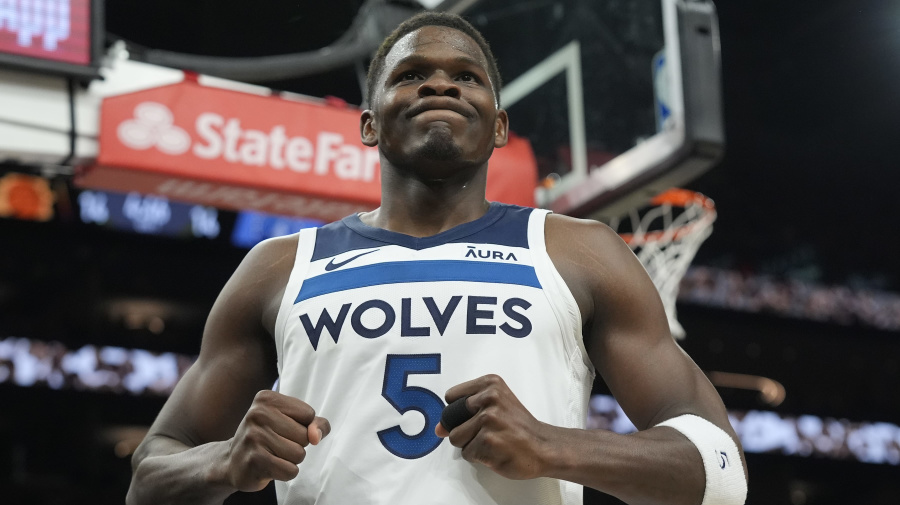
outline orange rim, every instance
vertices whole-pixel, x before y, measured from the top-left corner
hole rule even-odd
[[[643,243],[660,241],[665,235],[672,241],[678,240],[685,236],[690,234],[700,225],[715,214],[715,206],[713,200],[698,192],[679,188],[672,188],[656,196],[650,201],[651,205],[658,206],[667,204],[672,206],[685,208],[691,205],[700,205],[703,210],[703,216],[674,230],[661,230],[646,232],[641,235]],[[621,233],[620,235],[627,244],[632,245],[635,241],[633,233]]]
[[[700,204],[704,209],[715,210],[714,202],[708,197],[698,192],[677,188],[672,188],[661,193],[653,198],[650,203],[653,205],[660,205],[667,204],[680,207],[686,207],[690,204]]]

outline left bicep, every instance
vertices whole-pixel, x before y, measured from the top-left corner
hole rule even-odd
[[[593,303],[593,316],[585,335],[592,360],[613,394],[633,423],[642,431],[672,417],[688,413],[700,416],[730,431],[727,414],[718,394],[705,375],[673,339],[659,294],[644,268],[624,242],[611,229],[599,229],[597,247],[604,252],[601,265],[597,265],[588,273]]]

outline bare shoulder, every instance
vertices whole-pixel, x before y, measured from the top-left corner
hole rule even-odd
[[[595,249],[599,247],[604,249],[609,248],[619,248],[625,244],[618,235],[609,226],[596,220],[575,218],[568,216],[556,214],[548,214],[545,229],[548,245],[560,242],[567,242],[580,249],[585,248]]]
[[[264,240],[253,246],[248,254],[248,258],[269,260],[288,259],[288,256],[292,262],[297,250],[298,244],[298,237],[296,233],[291,235],[280,236]]]
[[[594,220],[573,218],[568,216],[550,214],[545,225],[545,230],[547,249],[554,263],[572,264],[577,274],[596,280],[606,277],[618,275],[622,268],[636,267],[643,272],[643,268],[630,248],[618,234],[605,224]]]
[[[546,245],[549,256],[578,303],[584,322],[590,319],[599,296],[617,284],[631,272],[642,273],[643,269],[628,246],[624,242],[618,234],[605,224],[594,220],[573,218],[568,216],[549,214],[545,226]]]
[[[264,280],[270,277],[282,278],[283,274],[289,273],[294,264],[298,246],[298,238],[296,234],[267,239],[254,246],[249,252],[243,261],[238,271],[251,271],[255,277],[263,276],[259,280]]]
[[[231,300],[230,306],[243,312],[250,310],[271,335],[274,331],[275,321],[282,296],[295,261],[298,245],[298,235],[290,235],[268,239],[256,245],[249,251],[220,294],[220,298]]]

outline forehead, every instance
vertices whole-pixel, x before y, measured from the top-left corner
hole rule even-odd
[[[426,26],[409,33],[396,42],[385,58],[385,69],[390,70],[411,56],[437,57],[441,56],[450,58],[467,57],[476,61],[486,70],[488,66],[486,58],[476,41],[466,34],[453,28],[440,26]]]

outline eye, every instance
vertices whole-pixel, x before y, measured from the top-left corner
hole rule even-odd
[[[402,81],[415,80],[419,78],[419,74],[415,72],[411,71],[407,71],[400,74],[397,80]]]
[[[474,74],[470,72],[465,72],[459,76],[459,80],[463,81],[464,82],[476,82],[474,83],[480,82],[480,79]]]

